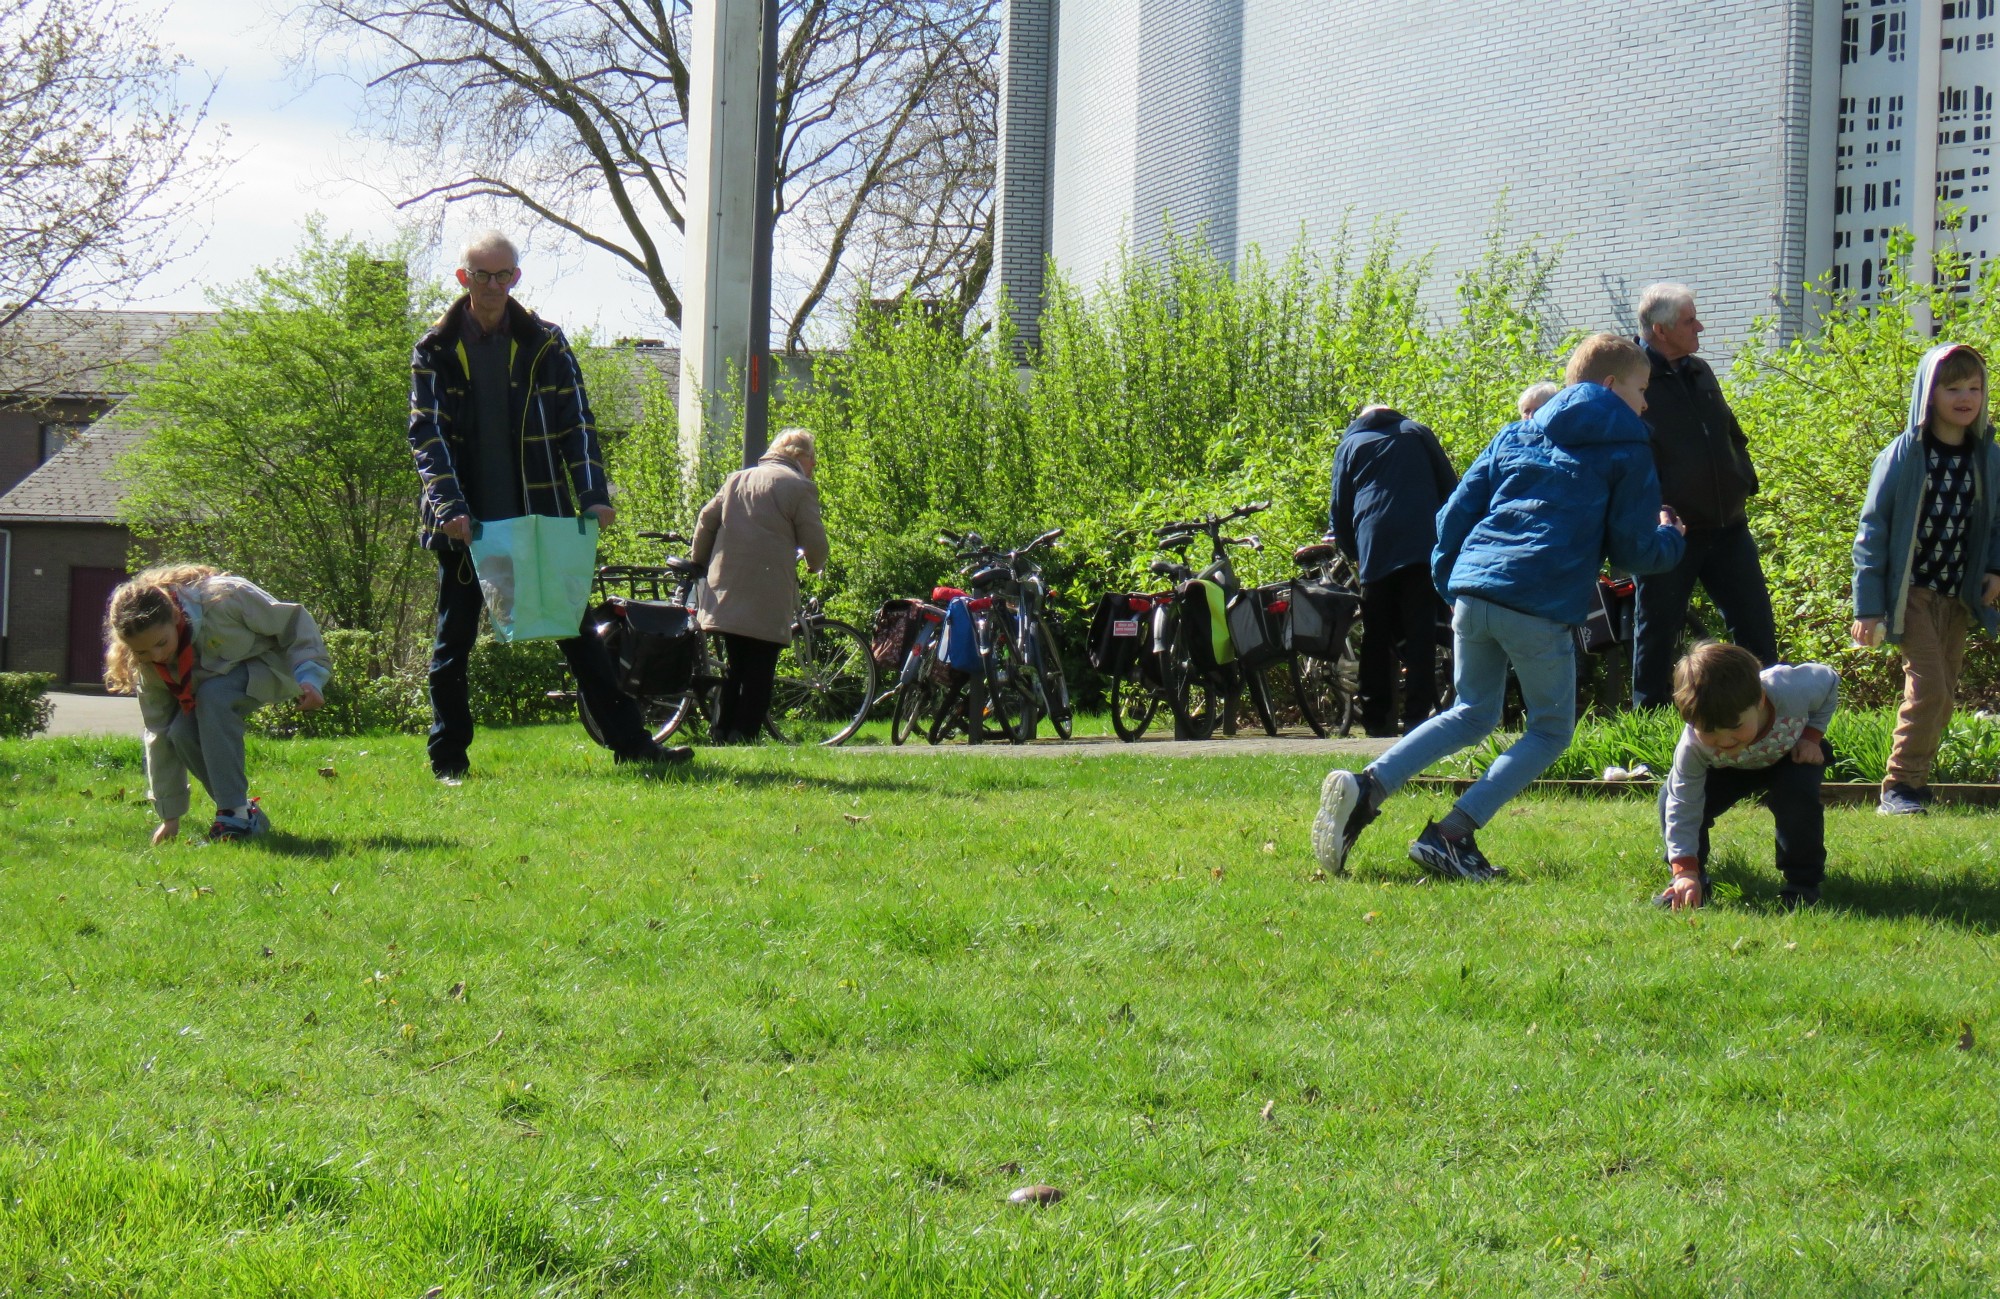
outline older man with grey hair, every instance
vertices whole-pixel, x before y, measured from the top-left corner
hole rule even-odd
[[[1686,527],[1684,559],[1672,570],[1638,578],[1633,663],[1634,707],[1671,706],[1674,669],[1693,591],[1699,583],[1720,612],[1732,641],[1752,651],[1766,667],[1777,661],[1774,621],[1768,588],[1746,514],[1746,501],[1760,489],[1745,435],[1711,368],[1695,355],[1704,326],[1699,317],[1693,292],[1683,284],[1661,283],[1646,288],[1639,303],[1640,342],[1652,364],[1643,418],[1649,427],[1663,501],[1677,511]]]
[[[413,351],[409,439],[422,487],[420,536],[439,561],[437,619],[428,680],[433,719],[427,748],[435,777],[455,786],[467,775],[474,723],[469,696],[468,666],[484,601],[468,548],[478,523],[531,515],[576,516],[588,512],[608,527],[616,517],[580,368],[561,330],[525,308],[510,295],[522,277],[516,247],[503,233],[488,230],[466,243],[455,278],[466,291],[418,341]],[[610,659],[586,615],[577,635],[558,642],[577,682],[580,712],[595,736],[625,764],[687,761],[690,749],[664,748],[650,737],[637,704],[619,688]]]

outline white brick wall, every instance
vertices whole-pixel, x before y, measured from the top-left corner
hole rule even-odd
[[[1181,231],[1205,220],[1234,256],[1253,243],[1278,256],[1301,235],[1324,246],[1347,215],[1359,235],[1377,218],[1398,219],[1406,253],[1435,250],[1437,307],[1449,310],[1452,273],[1478,259],[1497,199],[1507,195],[1510,236],[1568,241],[1554,289],[1566,324],[1629,329],[1637,291],[1655,279],[1683,279],[1698,290],[1714,353],[1728,353],[1756,315],[1774,311],[1773,292],[1802,278],[1811,0],[1524,0],[1506,5],[1437,0],[1067,0],[1060,8],[1049,246],[1068,275],[1091,282],[1112,259],[1121,236],[1146,244],[1166,207]]]

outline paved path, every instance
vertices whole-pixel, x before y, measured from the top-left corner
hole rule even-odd
[[[137,735],[140,730],[140,712],[136,697],[97,695],[52,691],[49,696],[55,707],[52,723],[46,734],[54,736],[69,736],[111,734]]]
[[[1394,741],[1361,737],[1322,740],[1308,735],[1247,735],[1203,741],[1173,741],[1164,733],[1127,744],[1108,736],[1092,736],[1060,741],[1046,737],[1026,746],[990,742],[976,747],[957,742],[933,746],[916,739],[903,746],[849,744],[839,751],[858,754],[934,754],[942,756],[969,756],[1036,758],[1145,756],[1150,757],[1222,757],[1247,755],[1307,757],[1373,757],[1385,751]]]

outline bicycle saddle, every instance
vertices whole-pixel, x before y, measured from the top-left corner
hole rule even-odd
[[[1294,551],[1292,557],[1295,563],[1301,565],[1309,565],[1322,563],[1332,558],[1336,552],[1336,547],[1325,543],[1318,543],[1301,547]]]
[[[673,556],[666,559],[664,566],[670,571],[678,575],[686,577],[699,575],[705,570],[688,557]]]
[[[1178,564],[1170,560],[1162,558],[1152,561],[1148,570],[1155,575],[1178,581],[1190,572],[1186,565]]]
[[[933,588],[931,595],[932,604],[944,605],[953,599],[965,596],[965,591],[955,587],[939,585]]]

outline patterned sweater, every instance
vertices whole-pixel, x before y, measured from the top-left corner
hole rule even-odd
[[[1775,715],[1768,729],[1749,744],[1732,753],[1722,755],[1701,742],[1692,726],[1684,726],[1664,792],[1664,814],[1667,855],[1670,860],[1694,860],[1698,855],[1708,773],[1711,768],[1764,769],[1778,764],[1802,738],[1823,736],[1838,705],[1838,679],[1834,669],[1817,663],[1768,667],[1759,675]]]

